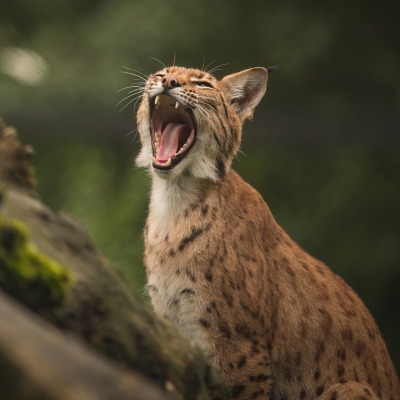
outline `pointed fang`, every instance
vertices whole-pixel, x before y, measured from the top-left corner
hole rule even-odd
[[[175,104],[175,108],[176,110],[179,106],[179,104],[177,100]]]

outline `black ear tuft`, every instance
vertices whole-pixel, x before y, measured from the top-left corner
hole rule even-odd
[[[268,72],[269,73],[277,70],[278,68],[278,66],[274,65],[266,68]]]

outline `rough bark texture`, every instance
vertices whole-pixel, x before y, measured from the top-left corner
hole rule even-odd
[[[228,392],[218,373],[211,368],[198,348],[179,336],[176,330],[146,309],[138,296],[127,286],[118,270],[111,265],[94,246],[85,228],[71,216],[55,214],[39,200],[34,191],[35,175],[31,162],[33,151],[29,146],[22,146],[18,141],[15,130],[7,127],[0,120],[0,286],[6,293],[0,292],[0,364],[0,389],[4,398],[23,399],[142,399],[228,399]],[[10,300],[10,295],[30,309],[25,310]]]

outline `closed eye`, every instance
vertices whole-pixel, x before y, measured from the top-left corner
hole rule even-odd
[[[198,86],[203,87],[214,88],[210,82],[206,81],[193,81],[193,83],[194,83]]]

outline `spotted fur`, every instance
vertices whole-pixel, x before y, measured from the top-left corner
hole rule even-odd
[[[145,230],[145,261],[149,291],[155,311],[176,325],[182,334],[198,344],[229,383],[233,399],[318,400],[400,400],[399,381],[382,337],[373,319],[362,302],[346,283],[323,264],[306,253],[278,225],[262,197],[230,168],[231,162],[240,145],[243,124],[252,114],[265,92],[268,73],[264,68],[254,68],[218,80],[206,72],[178,67],[169,67],[149,77],[138,113],[138,124],[143,147],[137,161],[152,172],[152,188],[149,214]],[[149,127],[151,98],[166,91],[186,107],[192,109],[197,129],[197,142],[179,165],[169,171],[159,171],[151,165],[152,150]],[[166,76],[175,78],[179,85],[173,88],[163,88],[162,79]],[[198,80],[206,82],[213,87],[198,85]]]

